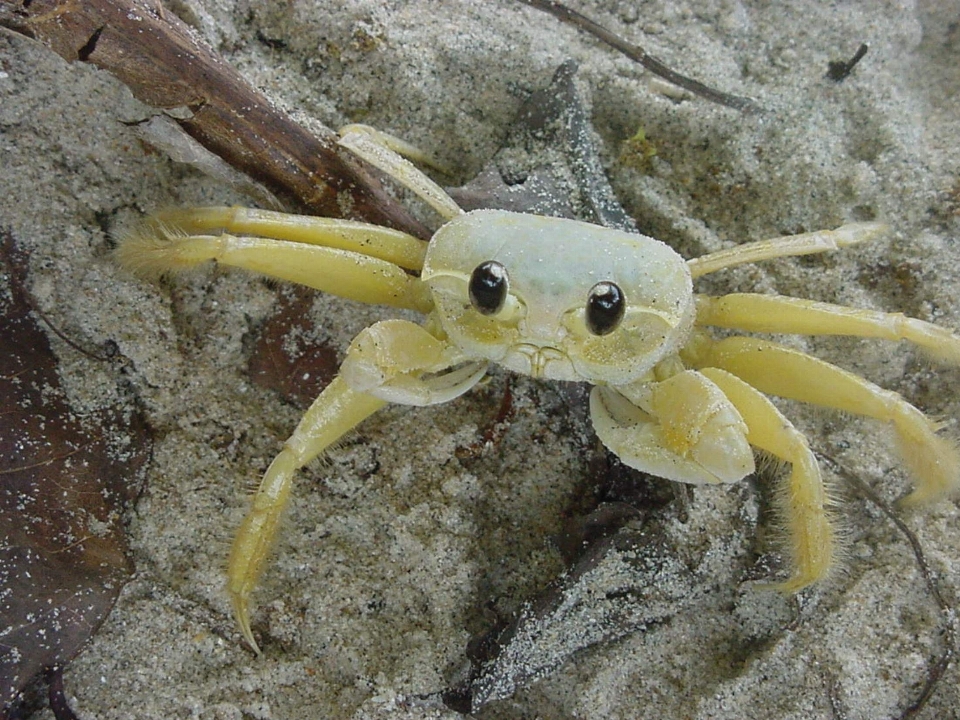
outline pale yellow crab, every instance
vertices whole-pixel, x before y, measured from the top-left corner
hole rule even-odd
[[[120,261],[136,272],[154,274],[193,266],[207,260],[260,272],[349,298],[419,311],[426,315],[423,326],[397,319],[381,321],[360,333],[348,349],[338,377],[317,398],[267,470],[231,548],[227,587],[243,637],[259,652],[250,627],[249,598],[262,571],[297,470],[388,402],[422,406],[450,401],[474,387],[492,362],[536,378],[593,383],[589,411],[599,439],[629,466],[682,483],[732,483],[754,472],[754,446],[791,465],[781,502],[794,573],[776,588],[791,592],[824,578],[836,561],[836,530],[818,464],[805,438],[763,394],[792,398],[875,418],[891,425],[916,486],[908,502],[926,501],[950,494],[960,482],[960,457],[953,443],[937,434],[937,424],[897,394],[826,362],[773,342],[738,335],[715,341],[703,325],[759,332],[863,336],[913,342],[945,361],[960,363],[960,337],[930,323],[902,316],[775,295],[739,294],[714,297],[693,293],[694,278],[742,263],[832,250],[867,240],[885,231],[880,223],[854,223],[836,229],[749,243],[687,261],[656,239],[574,221],[495,210],[462,211],[445,192],[365,128],[349,128],[340,141],[422,197],[446,220],[428,243],[391,229],[362,223],[240,208],[199,208],[163,213],[123,240],[118,250]]]

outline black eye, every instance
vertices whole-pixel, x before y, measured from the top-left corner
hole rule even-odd
[[[625,304],[623,293],[617,285],[608,281],[602,281],[593,286],[588,294],[586,308],[586,322],[588,330],[593,334],[599,336],[605,335],[613,331],[619,324],[624,316]]]
[[[491,260],[482,263],[475,268],[471,275],[469,283],[469,297],[472,305],[480,313],[484,315],[493,315],[500,311],[507,297],[508,283],[506,271],[502,264]]]

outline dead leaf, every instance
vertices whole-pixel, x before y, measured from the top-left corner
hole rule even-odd
[[[0,708],[0,718],[13,713],[24,689],[46,669],[62,668],[106,618],[132,568],[127,556],[122,516],[141,489],[140,469],[150,450],[146,426],[137,414],[122,420],[119,411],[108,417],[77,418],[61,390],[54,356],[22,285],[24,258],[15,250],[11,234],[5,232],[0,250],[7,270],[0,298],[0,425]]]
[[[277,306],[273,314],[264,324],[256,339],[248,365],[248,376],[259,386],[277,391],[288,401],[301,408],[309,406],[337,373],[339,364],[336,350],[328,345],[311,341],[316,332],[308,312],[314,297],[313,291],[299,287],[289,287],[280,292]]]

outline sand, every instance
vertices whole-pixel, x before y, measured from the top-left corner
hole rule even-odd
[[[0,36],[0,220],[32,254],[30,285],[44,311],[66,333],[93,347],[112,340],[130,363],[124,376],[53,339],[64,384],[79,410],[110,406],[129,382],[156,432],[156,445],[146,491],[130,518],[131,552],[137,571],[102,630],[65,674],[68,696],[82,718],[453,718],[456,711],[410,700],[447,688],[464,665],[466,642],[501,613],[515,612],[562,572],[564,561],[552,542],[590,481],[593,441],[579,393],[549,382],[513,381],[515,415],[497,445],[477,459],[458,460],[454,450],[472,444],[496,414],[507,373],[497,371],[488,387],[448,405],[424,409],[390,408],[369,421],[325,463],[303,472],[272,563],[255,598],[254,629],[267,651],[259,658],[240,642],[222,586],[228,541],[246,509],[247,493],[298,419],[299,411],[245,375],[250,336],[276,305],[278,289],[239,273],[206,271],[155,285],[134,280],[111,261],[111,235],[152,209],[178,205],[250,202],[224,185],[145,146],[129,123],[153,114],[105,72],[64,62],[33,42],[3,32]],[[678,69],[726,91],[753,97],[765,110],[749,117],[672,90],[633,63],[543,14],[507,0],[434,0],[271,3],[264,0],[183,0],[170,4],[276,103],[308,123],[368,122],[428,149],[462,184],[494,156],[526,94],[546,85],[559,64],[573,58],[610,182],[638,227],[690,257],[740,242],[864,220],[882,219],[892,227],[885,239],[838,254],[739,268],[710,277],[701,290],[774,292],[892,311],[960,329],[960,41],[958,8],[952,2],[579,2],[576,7]],[[768,494],[763,480],[694,490],[683,510],[661,515],[667,556],[679,557],[695,581],[673,613],[617,641],[599,643],[540,680],[479,711],[482,718],[895,718],[914,700],[940,647],[941,620],[903,535],[827,467],[840,492],[849,542],[842,574],[796,601],[751,586],[776,570]],[[864,340],[804,338],[790,342],[902,393],[956,434],[958,370],[930,363],[910,347]],[[781,403],[811,444],[893,501],[910,483],[876,422]],[[956,600],[960,541],[956,503],[946,502],[907,515],[949,604]],[[318,295],[310,311],[320,341],[342,353],[355,333],[390,311]],[[950,667],[920,718],[957,717],[957,668]],[[849,58],[863,41],[870,44],[866,57],[842,83],[825,79],[828,62]],[[641,129],[656,153],[645,161],[627,141]]]

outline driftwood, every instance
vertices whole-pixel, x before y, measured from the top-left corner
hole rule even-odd
[[[235,168],[264,185],[291,209],[327,216],[347,216],[401,229],[423,238],[430,233],[393,199],[350,153],[337,145],[335,132],[329,130],[316,137],[276,108],[181,20],[150,0],[0,0],[0,25],[40,41],[69,62],[89,62],[115,75],[141,101],[166,111],[187,134]]]

